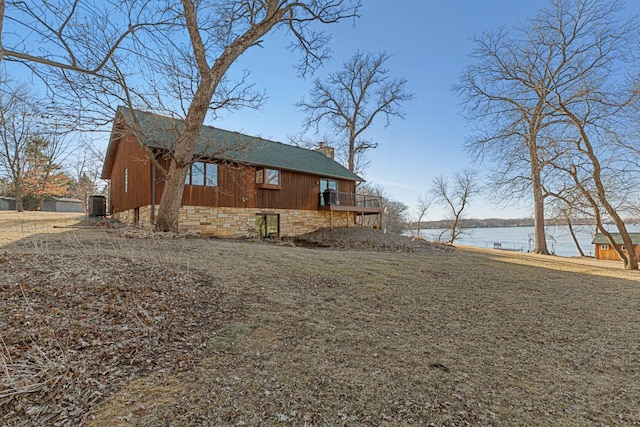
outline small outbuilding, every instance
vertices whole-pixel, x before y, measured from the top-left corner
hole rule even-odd
[[[621,260],[618,254],[607,237],[601,233],[597,233],[592,242],[595,246],[595,259],[619,261]],[[629,233],[631,239],[633,243],[633,249],[638,255],[640,258],[640,233]],[[611,233],[614,239],[615,243],[621,250],[626,251],[627,249],[624,244],[620,233]]]
[[[70,198],[56,198],[52,197],[45,200],[44,204],[43,211],[52,212],[73,212],[84,213],[84,209],[82,201],[78,199]]]
[[[12,197],[2,196],[0,196],[0,210],[16,210],[16,199]]]

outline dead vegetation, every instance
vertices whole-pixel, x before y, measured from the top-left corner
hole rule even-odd
[[[184,269],[117,258],[44,254],[24,254],[15,256],[1,255],[0,293],[3,304],[0,356],[0,406],[2,425],[18,425],[26,421],[34,425],[79,425],[91,406],[134,379],[155,372],[176,372],[192,369],[203,355],[211,336],[203,331],[215,331],[233,308],[229,303],[219,307],[220,291],[210,278]]]
[[[452,425],[640,425],[640,343],[638,339],[640,278],[633,272],[596,266],[580,266],[561,259],[491,251],[455,250],[370,250],[337,234],[334,246],[351,249],[331,250],[201,238],[147,239],[121,238],[112,230],[72,230],[63,234],[32,236],[4,247],[0,277],[2,378],[0,382],[0,412],[3,426],[42,424],[112,426],[157,425]]]
[[[358,249],[380,251],[421,252],[429,252],[433,253],[453,251],[455,247],[443,243],[427,241],[423,239],[417,239],[393,233],[386,233],[379,230],[365,227],[352,227],[348,228],[335,228],[333,229],[325,228],[291,239],[296,245],[308,247],[321,247],[339,249]]]

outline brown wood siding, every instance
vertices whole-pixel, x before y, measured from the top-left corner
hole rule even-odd
[[[269,189],[256,187],[255,207],[263,209],[290,209],[313,210],[318,209],[318,197],[320,190],[320,180],[322,177],[289,171],[281,171],[280,176],[280,189]],[[355,182],[346,180],[336,180],[338,183],[338,191],[342,192],[355,193]]]
[[[118,143],[113,165],[113,172],[111,178],[111,195],[110,200],[112,212],[118,212],[137,207],[148,205],[151,203],[151,172],[150,161],[145,150],[140,146],[132,135],[124,135]],[[127,190],[125,193],[125,183],[124,172],[126,168],[128,176]]]
[[[603,244],[598,244],[596,244],[595,255],[596,259],[604,260],[617,261],[622,261],[618,254],[613,247],[609,244],[604,244],[608,246],[607,250],[602,249]],[[640,258],[640,246],[635,244],[634,249]],[[624,245],[619,245],[620,249]]]
[[[182,205],[187,206],[236,207],[238,208],[318,210],[318,199],[321,177],[292,171],[280,171],[280,188],[260,188],[255,183],[255,167],[220,163],[218,167],[218,187],[211,187],[186,185],[183,194]],[[111,176],[111,206],[116,212],[152,204],[152,162],[147,158],[147,153],[136,141],[132,135],[126,135],[118,143]],[[159,168],[156,172],[155,197],[155,205],[159,204],[162,196],[164,177]],[[338,180],[338,192],[355,193],[355,182],[346,180]],[[164,167],[169,168],[169,158],[158,155],[158,163]],[[128,192],[124,192],[124,169],[128,169]]]
[[[185,185],[182,200],[182,206],[202,206],[225,207],[252,207],[254,198],[253,179],[254,173],[251,167],[229,164],[218,164],[218,186],[214,187]],[[164,182],[164,176],[159,172],[156,173],[156,204],[160,203]],[[159,163],[168,169],[169,164],[169,160],[165,158],[160,158]]]

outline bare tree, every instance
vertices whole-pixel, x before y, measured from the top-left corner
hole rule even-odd
[[[262,38],[273,29],[282,26],[289,30],[298,42],[304,54],[304,66],[310,66],[316,61],[324,59],[326,52],[317,50],[327,39],[310,28],[311,22],[332,23],[354,15],[359,4],[342,1],[317,1],[299,2],[276,0],[268,0],[263,2],[225,1],[216,2],[207,12],[202,4],[196,9],[194,2],[182,0],[183,15],[192,49],[192,58],[198,68],[198,84],[184,119],[184,127],[176,142],[176,147],[166,178],[157,218],[157,227],[161,230],[176,230],[185,179],[194,153],[195,144],[211,104],[228,69],[243,52],[259,43]]]
[[[478,153],[489,152],[497,162],[500,168],[494,181],[504,198],[513,198],[515,193],[530,189],[533,195],[534,221],[536,228],[536,253],[547,253],[544,230],[544,201],[547,196],[543,188],[553,186],[550,171],[559,157],[577,153],[563,144],[569,139],[580,144],[588,144],[583,135],[568,137],[566,125],[569,121],[579,128],[584,125],[585,114],[593,116],[594,103],[576,102],[563,103],[569,96],[575,102],[579,96],[583,101],[602,94],[603,84],[616,77],[618,67],[633,56],[638,36],[636,19],[622,20],[623,5],[620,1],[582,0],[552,0],[551,5],[543,9],[525,25],[516,28],[513,35],[502,31],[484,34],[476,40],[477,49],[474,56],[478,62],[465,71],[456,89],[464,95],[467,115],[483,124],[478,133],[469,143],[469,148]],[[591,157],[592,172],[596,175],[599,168]],[[599,203],[606,207],[606,203],[599,193]],[[588,148],[581,153],[589,157]],[[615,113],[610,107],[608,114]],[[609,215],[616,217],[612,210]],[[615,105],[621,105],[617,99]],[[611,129],[611,122],[606,127]]]
[[[638,40],[639,30],[637,19],[621,20],[622,3],[616,1],[606,2],[594,0],[584,0],[574,3],[556,0],[552,9],[534,21],[541,40],[546,41],[546,49],[554,53],[554,62],[565,71],[550,75],[545,104],[555,113],[564,119],[556,134],[561,136],[554,143],[562,147],[556,151],[563,154],[553,164],[569,176],[598,217],[601,210],[614,222],[626,247],[631,248],[633,244],[617,203],[633,186],[632,173],[637,180],[637,172],[626,168],[627,161],[619,159],[620,142],[627,138],[626,110],[640,101],[640,79],[637,71],[639,64],[633,43]],[[600,225],[600,231],[606,235],[628,269],[638,269],[638,258],[635,251],[623,251],[615,243],[612,235]],[[629,68],[630,86],[623,80],[620,71]],[[617,180],[619,185],[610,185]]]
[[[576,150],[579,155],[565,159],[564,166],[557,162],[555,167],[561,169],[573,179],[576,187],[587,204],[592,207],[597,229],[607,237],[611,243],[612,247],[619,255],[627,269],[638,269],[638,257],[634,250],[624,252],[616,243],[613,234],[603,226],[606,215],[613,220],[619,232],[624,244],[628,248],[634,247],[632,240],[620,212],[614,201],[616,198],[611,189],[616,187],[607,187],[600,158],[596,155],[594,149],[584,128],[580,127],[580,132],[587,140],[575,140]],[[582,156],[586,157],[586,162],[582,157]]]
[[[69,85],[72,93],[65,98],[72,102],[84,100],[82,111],[99,111],[119,102],[129,106],[168,112],[183,119],[165,176],[165,183],[156,219],[158,230],[176,230],[185,179],[194,158],[194,148],[207,114],[218,109],[248,105],[255,106],[262,97],[244,86],[244,77],[234,83],[225,79],[228,70],[238,57],[252,47],[262,45],[264,37],[274,29],[282,28],[293,37],[292,47],[303,53],[299,68],[303,74],[328,57],[327,35],[319,31],[316,24],[328,24],[355,17],[360,6],[359,0],[336,0],[306,1],[268,0],[257,2],[218,0],[203,2],[188,0],[161,2],[136,1],[126,2],[109,1],[95,8],[94,3],[75,0],[71,8],[55,11],[50,2],[43,2],[36,7],[20,2],[12,2],[12,22],[19,22],[44,42],[45,57],[63,58],[52,62],[33,55],[21,55],[17,49],[4,49],[4,57],[48,67],[35,70],[42,75],[52,69],[61,73],[63,85]],[[27,46],[31,40],[17,40],[14,45]],[[59,93],[56,99],[65,99]]]
[[[382,211],[380,215],[381,220],[379,224],[370,223],[370,224],[363,223],[363,225],[371,226],[376,225],[380,227],[386,232],[402,233],[406,227],[406,220],[404,214],[408,209],[408,206],[401,202],[392,199],[390,195],[381,186],[373,184],[363,184],[358,189],[358,194],[374,196],[380,199]],[[377,222],[377,218],[371,220]]]
[[[421,227],[423,218],[425,217],[433,202],[433,200],[429,198],[425,195],[421,195],[418,199],[417,204],[415,210],[417,218],[417,228],[416,233],[417,237],[421,237]]]
[[[38,120],[39,116],[37,108],[30,100],[32,96],[24,87],[12,88],[6,86],[6,90],[0,90],[0,166],[10,178],[13,184],[13,193],[16,199],[16,210],[21,213],[24,209],[22,201],[24,180],[28,164],[27,156],[30,142],[39,137],[40,131]]]
[[[478,127],[466,147],[480,159],[489,155],[497,168],[492,176],[495,197],[511,203],[518,195],[531,194],[533,198],[535,238],[534,253],[549,254],[546,241],[545,226],[543,182],[543,170],[546,164],[544,135],[553,121],[552,113],[545,103],[546,91],[545,86],[549,79],[548,72],[550,61],[541,48],[528,39],[529,27],[515,29],[518,35],[512,36],[504,30],[483,33],[475,39],[476,47],[472,55],[476,63],[467,67],[454,89],[463,96],[466,117]]]
[[[147,21],[151,8],[149,2],[131,1],[126,4],[112,0],[104,0],[98,3],[79,0],[71,0],[63,2],[35,1],[30,2],[5,0],[0,2],[0,60],[20,63],[37,70],[36,66],[40,65],[95,75],[99,75],[117,51],[134,32],[158,26],[161,22],[156,19]],[[90,44],[98,27],[101,29],[101,43],[97,46]]]
[[[447,243],[453,243],[465,230],[461,222],[464,212],[472,198],[480,192],[480,187],[477,182],[478,178],[478,172],[467,169],[453,174],[453,180],[452,184],[446,176],[437,176],[432,182],[431,191],[435,202],[442,206],[448,212],[449,220],[449,224],[446,231],[441,235],[441,240],[445,233],[448,233]]]
[[[363,135],[379,115],[383,118],[387,127],[392,117],[404,118],[404,113],[401,107],[402,103],[413,99],[413,95],[406,90],[407,81],[403,79],[392,79],[389,75],[389,70],[384,67],[390,56],[386,53],[374,54],[357,52],[343,65],[342,70],[329,74],[326,82],[316,79],[308,100],[303,99],[297,105],[300,110],[306,113],[305,130],[312,128],[319,129],[321,123],[326,123],[344,142],[337,148],[345,153],[347,168],[353,172],[363,172],[357,168],[359,161],[362,167],[367,164],[362,159],[367,151],[377,147],[378,143]]]

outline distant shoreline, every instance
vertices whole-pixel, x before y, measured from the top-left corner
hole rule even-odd
[[[486,219],[465,219],[461,220],[461,224],[462,228],[498,228],[521,227],[534,227],[534,222],[532,218],[505,219],[501,218],[490,218]],[[420,229],[443,229],[449,227],[450,220],[438,220],[436,221],[425,221],[420,224]],[[594,226],[595,222],[589,217],[584,219],[577,219],[572,222],[572,226]],[[544,226],[563,226],[567,225],[565,221],[557,220],[547,220]],[[640,222],[640,219],[626,219],[625,224],[636,224]],[[417,230],[417,222],[408,223],[409,230]],[[607,221],[606,224],[613,224]]]

